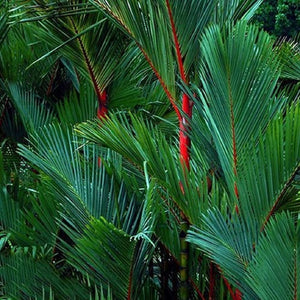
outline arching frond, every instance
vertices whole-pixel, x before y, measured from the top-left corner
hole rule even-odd
[[[114,295],[118,298],[123,298],[130,297],[130,293],[135,252],[136,242],[128,235],[124,232],[118,229],[108,222],[103,218],[91,220],[87,225],[82,236],[78,237],[74,248],[70,248],[69,259],[68,259],[70,263],[83,272],[87,272],[107,288],[110,286]],[[95,244],[95,237],[98,242]]]
[[[210,27],[206,32],[201,44],[203,55],[203,71],[202,76],[203,92],[199,92],[203,103],[195,102],[200,111],[204,110],[205,118],[212,135],[229,189],[233,194],[235,177],[238,173],[243,150],[251,139],[256,139],[260,128],[265,128],[270,118],[270,106],[278,77],[278,61],[272,50],[270,38],[266,33],[259,33],[255,27],[249,27],[243,22],[234,27],[230,27],[227,33],[216,26]]]
[[[300,134],[300,107],[298,103],[297,105],[292,105],[285,115],[279,114],[276,117],[269,125],[265,133],[260,139],[259,143],[252,146],[251,149],[245,157],[240,170],[240,176],[238,182],[241,194],[240,198],[241,212],[244,213],[249,222],[254,222],[253,227],[259,227],[262,231],[269,220],[284,204],[284,195],[291,186],[300,167],[300,147],[299,143],[295,142]],[[299,212],[299,203],[294,203],[298,208]]]
[[[85,121],[89,119],[93,119],[95,117],[97,109],[97,100],[96,95],[91,85],[81,81],[79,92],[79,96],[76,92],[71,93],[65,100],[66,101],[58,102],[56,106],[59,120],[65,124],[71,124],[73,125],[77,123]]]
[[[251,299],[259,299],[246,282],[247,267],[252,259],[253,251],[253,243],[254,237],[248,229],[247,223],[237,217],[230,219],[223,216],[219,210],[207,211],[207,216],[203,215],[203,229],[193,228],[188,232],[187,240],[197,246],[221,268],[226,278],[230,281]]]
[[[33,91],[24,91],[24,88],[16,84],[9,84],[9,91],[16,110],[17,110],[28,133],[32,133],[36,131],[40,128],[50,123],[53,119],[53,114],[51,110],[47,108],[44,101],[37,98]]]
[[[299,273],[300,267],[300,254],[299,245],[300,241],[299,226],[299,219],[297,228],[295,225],[294,219],[290,216],[283,213],[278,215],[266,226],[265,233],[260,235],[257,246],[255,248],[256,253],[251,263],[248,268],[248,276],[247,281],[253,288],[260,299],[265,299],[269,298],[276,299],[298,299],[300,295],[299,287],[300,285]]]

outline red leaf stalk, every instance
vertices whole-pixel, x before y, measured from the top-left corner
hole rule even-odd
[[[240,290],[238,289],[236,289],[235,294],[235,300],[242,300],[242,294]]]
[[[232,289],[230,284],[226,278],[222,275],[222,272],[221,274],[222,278],[232,298],[233,300],[237,299],[235,297],[235,295]]]
[[[98,106],[97,117],[100,119],[106,117],[108,111],[107,104],[107,93],[105,89],[100,95],[98,99]]]
[[[183,93],[182,102],[182,110],[184,115],[179,118],[180,133],[179,141],[180,153],[180,158],[182,163],[189,169],[190,167],[190,153],[189,149],[190,145],[190,139],[188,135],[187,136],[187,131],[189,127],[188,121],[186,117],[191,118],[192,114],[192,105],[187,95]],[[187,84],[187,80],[184,68],[183,62],[183,58],[181,52],[175,25],[171,8],[169,0],[166,0],[166,3],[170,20],[174,41],[178,65],[181,78],[185,84]]]

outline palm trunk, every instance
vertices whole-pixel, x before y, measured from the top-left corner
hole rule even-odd
[[[187,132],[189,128],[189,120],[192,116],[192,104],[187,95],[188,94],[183,94],[182,101],[182,109],[183,115],[180,115],[179,120],[179,125],[180,129],[179,138],[180,160],[183,168],[189,170],[190,168],[190,146],[191,142]],[[181,224],[180,241],[180,299],[185,300],[189,298],[188,280],[189,276],[188,268],[189,254],[188,256],[189,249],[188,244],[185,239],[189,226],[188,222],[184,217]],[[183,62],[183,57],[181,53],[178,37],[174,20],[169,0],[166,0],[166,4],[170,21],[175,47],[178,65],[181,78],[185,84],[188,84],[187,78],[185,72]]]
[[[187,231],[189,227],[189,223],[185,220],[183,220],[181,224],[180,241],[180,298],[181,300],[185,300],[189,299],[189,291],[188,282],[189,274],[188,270],[189,256],[189,246],[186,240],[186,237]]]

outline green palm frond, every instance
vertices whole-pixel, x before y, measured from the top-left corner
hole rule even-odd
[[[48,46],[52,50],[44,54],[39,60],[44,59],[54,52],[58,52],[72,62],[82,75],[91,83],[99,97],[102,92],[110,83],[114,74],[115,69],[118,63],[118,57],[120,57],[127,43],[124,39],[121,41],[120,32],[115,30],[114,26],[105,21],[103,15],[93,9],[86,3],[79,3],[79,1],[71,4],[62,5],[58,3],[51,7],[47,15],[43,17],[44,11],[37,7],[34,11],[36,15],[40,17],[39,23],[40,27],[37,38],[44,41]],[[58,18],[48,18],[54,10]]]
[[[51,186],[45,180],[43,185],[39,185],[36,190],[31,192],[32,196],[30,198],[30,207],[22,211],[23,224],[18,229],[12,231],[11,237],[17,245],[29,247],[30,246],[35,247],[46,246],[54,248],[58,227],[56,219],[59,219],[59,212],[60,208],[58,203],[51,190]]]
[[[59,120],[65,124],[74,124],[85,121],[89,119],[93,119],[95,117],[97,109],[97,99],[94,91],[91,85],[83,82],[80,85],[79,95],[75,92],[71,93],[64,101],[59,102],[56,106],[57,111]]]
[[[193,228],[189,231],[187,239],[198,247],[219,266],[227,278],[240,289],[245,299],[267,299],[271,297],[275,299],[297,299],[297,289],[299,282],[297,275],[299,267],[299,233],[295,226],[294,218],[289,215],[284,213],[276,216],[267,226],[265,232],[259,232],[259,228],[252,228],[252,224],[240,217],[226,218],[217,210],[213,210],[208,212],[207,216],[203,216],[203,229]],[[271,275],[272,280],[269,279]]]
[[[234,191],[235,176],[239,171],[239,164],[241,160],[241,153],[251,139],[257,139],[260,128],[266,128],[270,117],[270,106],[273,102],[272,98],[275,91],[277,80],[279,76],[278,67],[278,61],[272,50],[271,40],[266,33],[259,33],[257,29],[242,22],[233,27],[223,31],[217,26],[212,26],[207,30],[201,43],[203,55],[203,62],[202,81],[203,89],[200,93],[201,102],[195,101],[199,111],[204,110],[204,117],[211,132],[222,167],[230,192]]]
[[[253,260],[248,268],[248,276],[247,280],[248,284],[252,286],[254,290],[260,299],[298,299],[300,295],[299,287],[300,283],[299,274],[300,264],[299,237],[300,239],[299,224],[299,219],[297,229],[294,220],[290,215],[283,213],[278,215],[266,226],[265,233],[260,235],[255,251],[256,253]]]
[[[113,1],[109,2],[100,0],[102,1],[90,1],[102,10],[128,35],[135,41],[145,56],[151,67],[158,77],[165,90],[174,98],[175,94],[175,85],[174,62],[172,52],[172,36],[170,30],[166,5],[163,1],[158,1],[154,2],[150,0],[140,2],[136,1]]]
[[[1,48],[3,41],[4,41],[9,30],[8,17],[8,8],[5,0],[4,2],[0,7],[1,11],[0,18],[0,48]]]
[[[277,50],[279,54],[280,60],[281,58],[282,69],[281,76],[282,78],[294,80],[299,82],[300,80],[300,53],[299,44],[294,42],[291,42],[283,40],[277,47]]]
[[[300,147],[297,138],[300,134],[300,107],[298,103],[297,105],[292,105],[285,115],[279,114],[274,119],[269,125],[265,133],[260,139],[259,143],[252,146],[252,150],[248,152],[248,159],[243,161],[238,180],[238,184],[240,192],[240,202],[242,214],[246,214],[249,222],[252,222],[262,229],[273,215],[282,207],[288,204],[289,198],[284,198],[285,194],[291,186],[300,167]],[[299,202],[296,201],[294,210],[299,211]]]
[[[170,16],[172,17],[181,52],[181,54],[184,59],[184,68],[187,76],[192,73],[190,72],[196,70],[200,60],[199,40],[205,28],[210,22],[218,1],[199,0],[186,1],[172,0],[170,1],[161,1],[166,6],[170,5],[169,27],[172,27]],[[194,66],[194,70],[190,69]],[[174,49],[175,51],[176,46],[175,44]]]
[[[95,147],[90,148],[88,147],[78,148],[78,140],[74,137],[69,129],[63,129],[58,125],[51,125],[32,138],[31,149],[20,146],[20,153],[49,176],[53,180],[52,184],[53,190],[64,205],[66,209],[78,224],[80,229],[86,223],[90,216],[98,217],[103,216],[110,221],[121,222],[121,226],[127,226],[126,215],[130,223],[135,216],[132,211],[127,215],[128,203],[133,203],[129,206],[133,211],[136,209],[135,202],[122,186],[117,181],[113,179],[106,173],[104,165],[98,166],[98,153]]]
[[[27,298],[33,298],[42,299],[48,294],[60,295],[58,299],[64,299],[69,298],[74,299],[80,295],[80,299],[89,299],[91,293],[88,287],[83,284],[78,284],[78,281],[74,278],[67,278],[67,276],[61,276],[53,267],[49,262],[44,259],[34,259],[30,256],[20,253],[10,256],[0,255],[0,262],[1,266],[0,271],[0,278],[4,285],[3,291],[5,297],[10,297],[14,299]]]
[[[109,108],[114,109],[132,109],[136,106],[143,107],[155,97],[148,97],[147,90],[149,86],[149,93],[153,92],[153,85],[157,82],[153,80],[152,72],[147,62],[140,52],[135,43],[131,42],[125,50],[118,66],[115,70],[114,79],[109,89]],[[166,98],[160,85],[159,88],[159,93],[164,94],[155,101],[162,101],[165,105]]]
[[[19,229],[21,225],[19,221],[20,221],[21,217],[21,212],[20,207],[18,202],[13,200],[10,195],[6,187],[2,186],[0,192],[0,203],[1,213],[2,211],[0,218],[2,230],[4,230],[8,232],[12,230],[17,230]]]
[[[90,274],[106,288],[110,286],[114,295],[121,299],[125,298],[130,295],[130,291],[132,282],[132,275],[136,242],[128,235],[124,232],[118,229],[108,222],[103,218],[91,220],[87,225],[82,236],[78,238],[75,247],[69,250],[70,251],[69,262],[77,268]],[[95,238],[97,241],[95,244]]]
[[[53,114],[49,108],[48,110],[45,104],[42,100],[37,98],[33,91],[26,92],[22,87],[16,84],[9,84],[9,91],[14,104],[16,109],[20,116],[22,120],[23,124],[29,134],[30,133],[36,131],[40,128],[50,123],[53,119]]]
[[[251,299],[259,299],[252,290],[250,286],[245,281],[245,277],[247,273],[247,267],[252,258],[253,252],[253,242],[255,238],[252,233],[248,228],[247,223],[243,220],[236,216],[231,219],[224,217],[219,210],[216,209],[210,210],[203,216],[203,225],[202,229],[192,227],[187,236],[187,240],[191,243],[199,247],[211,259],[219,266],[227,279],[246,294]]]
[[[262,2],[262,0],[219,0],[217,5],[216,6],[214,21],[218,24],[222,25],[229,21],[235,22],[242,19],[247,20],[251,19]]]
[[[25,89],[34,89],[38,90],[42,88],[48,80],[49,73],[52,67],[55,63],[57,59],[57,56],[49,57],[42,62],[29,69],[28,66],[38,59],[47,49],[46,45],[41,43],[36,43],[36,41],[33,37],[33,33],[37,30],[36,24],[20,24],[16,23],[9,31],[5,39],[2,44],[0,55],[0,67],[1,77],[4,83],[13,83],[24,82],[24,78],[27,78]],[[21,53],[21,55],[17,55],[16,53]]]
[[[198,212],[206,209],[209,205],[206,182],[206,172],[209,170],[202,166],[193,165],[193,169],[187,175],[181,164],[177,154],[178,150],[175,145],[170,144],[151,122],[145,122],[138,117],[130,115],[130,121],[127,119],[125,114],[121,113],[118,115],[110,115],[110,117],[102,121],[100,127],[98,122],[90,122],[79,124],[76,130],[79,134],[88,140],[108,147],[121,155],[141,172],[148,173],[151,179],[156,179],[166,192],[166,199],[170,199],[183,212],[190,217],[192,223],[199,223],[199,216]]]
[[[116,244],[118,244],[119,238],[124,235],[130,244],[139,244],[136,248],[136,256],[129,258],[133,274],[126,269],[130,274],[132,284],[139,285],[143,283],[138,280],[146,275],[145,255],[150,258],[154,249],[151,239],[155,219],[144,213],[141,219],[143,208],[137,199],[138,195],[130,195],[124,182],[118,180],[118,173],[114,176],[108,175],[105,169],[105,156],[99,167],[98,152],[95,147],[87,147],[77,148],[79,140],[71,134],[69,129],[62,130],[58,125],[52,125],[42,131],[32,139],[30,150],[22,146],[21,153],[35,165],[45,172],[51,179],[49,186],[52,190],[53,197],[62,205],[60,215],[57,219],[58,224],[71,238],[75,244],[79,241],[78,248],[72,248],[62,239],[58,246],[66,256],[71,255],[72,259],[66,260],[80,270],[83,275],[86,271],[99,285],[105,277],[105,286],[115,284],[119,286],[115,293],[125,293],[124,288],[128,289],[129,279],[117,282],[112,279],[119,275],[119,270],[114,273],[108,266],[117,259],[116,266],[120,267],[118,259],[119,252],[104,253],[99,252],[98,256],[103,258],[102,262],[97,260],[97,264],[86,262],[86,253],[91,253],[95,230],[104,243],[108,243],[105,247],[106,251],[113,241],[106,241],[113,227],[116,234]],[[37,235],[33,231],[31,239],[52,229],[41,218],[43,213],[38,206],[35,215],[38,220],[34,220],[32,213],[26,213],[25,217],[30,226],[41,232]],[[15,236],[21,241],[26,239],[20,230],[20,234]],[[108,170],[113,173],[119,168],[116,164],[116,170],[108,165]],[[127,244],[121,252],[125,253],[129,249]],[[125,234],[118,235],[122,228]],[[113,223],[109,225],[103,217]],[[99,247],[95,245],[94,251],[98,251]],[[103,226],[108,228],[106,234]],[[128,262],[128,256],[123,261]],[[97,269],[96,275],[92,270]],[[131,177],[131,185],[133,181]]]

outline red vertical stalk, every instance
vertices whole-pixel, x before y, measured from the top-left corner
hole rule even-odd
[[[230,284],[226,278],[221,274],[223,280],[233,300],[237,299],[236,298],[236,297],[230,285]]]
[[[240,290],[238,289],[236,289],[235,294],[235,300],[242,300],[242,294]]]
[[[180,157],[181,163],[184,168],[190,169],[190,144],[191,142],[187,132],[189,127],[189,121],[188,119],[192,117],[192,104],[189,99],[185,92],[182,97],[182,107],[183,115],[180,115],[179,120],[179,127],[180,131],[179,138],[179,145]],[[181,266],[180,275],[181,286],[180,289],[180,299],[184,300],[189,298],[188,281],[188,271],[189,249],[188,244],[185,239],[189,224],[187,220],[184,217],[181,225],[180,240],[180,268]],[[177,60],[180,74],[181,78],[186,85],[187,81],[183,63],[183,58],[181,52],[175,25],[171,8],[169,0],[166,0],[166,4],[171,25],[172,31],[175,47]]]
[[[106,116],[108,111],[107,106],[107,93],[105,89],[100,95],[100,100],[98,97],[98,106],[97,117],[100,119]]]
[[[183,94],[182,101],[182,110],[184,114],[179,120],[180,134],[179,140],[180,154],[180,158],[182,163],[189,169],[190,167],[190,154],[189,150],[190,144],[190,139],[187,134],[188,126],[188,121],[186,117],[191,118],[192,116],[192,104],[186,94]],[[169,0],[166,0],[166,3],[170,20],[174,41],[178,65],[181,78],[185,84],[187,84],[187,80],[184,68],[183,62],[183,58],[181,52],[175,25],[172,12],[170,5]]]
[[[77,38],[77,39],[79,43],[81,51],[83,55],[87,69],[91,79],[95,92],[97,96],[98,102],[97,116],[100,120],[106,116],[108,111],[107,106],[107,94],[106,90],[101,91],[96,79],[88,54],[80,37]],[[78,31],[76,25],[73,20],[74,19],[70,18],[71,22],[76,34],[78,35]],[[98,165],[100,168],[101,164],[101,159],[99,156],[98,161]]]

